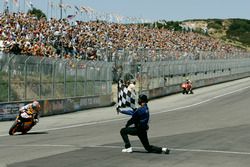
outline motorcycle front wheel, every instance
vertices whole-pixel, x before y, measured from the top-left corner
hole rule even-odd
[[[9,130],[9,135],[14,135],[17,131],[19,125],[18,124],[16,120]]]

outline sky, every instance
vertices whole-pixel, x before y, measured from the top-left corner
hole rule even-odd
[[[100,16],[105,16],[110,15],[117,19],[126,17],[131,18],[136,18],[151,21],[161,20],[174,21],[181,21],[191,19],[206,19],[217,18],[221,19],[234,18],[250,19],[250,0],[62,0],[63,4],[71,6],[71,9],[67,7],[67,10],[62,12],[62,16],[65,17],[69,15],[75,15],[76,10],[75,6],[79,7],[87,7],[93,9]],[[4,1],[8,1],[9,10],[14,11],[20,10],[21,11],[27,11],[29,8],[27,4],[31,1],[34,7],[42,10],[46,15],[55,17],[60,18],[60,12],[59,8],[52,8],[48,5],[50,1],[54,4],[58,5],[61,1],[59,0],[1,0],[0,9],[1,13],[4,8]],[[83,19],[88,19],[83,15],[78,14],[77,17]],[[19,8],[12,2],[19,1]],[[115,16],[122,16],[118,17]]]

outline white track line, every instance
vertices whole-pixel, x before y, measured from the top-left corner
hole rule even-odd
[[[215,99],[217,99],[221,97],[229,95],[234,93],[239,92],[246,89],[250,88],[250,86],[246,86],[248,87],[241,88],[227,93],[216,96],[213,97],[203,101],[189,105],[172,109],[163,111],[155,112],[156,113],[151,113],[151,115],[160,114],[165,113],[182,109],[189,108],[195,106],[211,101]],[[74,125],[62,127],[47,129],[43,130],[45,131],[49,131],[65,129],[78,127],[92,125],[107,123],[112,122],[128,119],[126,118],[117,118],[119,119],[114,119],[101,121],[97,121],[93,122],[85,123]]]
[[[212,97],[206,100],[200,102],[185,106],[172,109],[163,111],[156,112],[150,114],[153,115],[160,114],[169,112],[183,109],[188,108],[195,106],[197,106],[204,103],[217,99],[221,97],[222,97],[239,92],[246,89],[250,88],[250,86],[246,86],[248,87],[241,88],[227,93]],[[113,119],[100,121],[96,121],[92,122],[79,124],[67,126],[60,127],[54,128],[45,129],[41,130],[33,131],[31,132],[37,132],[50,131],[66,129],[79,127],[93,125],[101,124],[106,123],[114,122],[127,119],[127,118],[115,118]],[[7,135],[0,135],[0,137],[9,136]]]
[[[90,148],[106,148],[117,149],[121,149],[124,147],[116,146],[104,146],[106,145],[100,146],[85,146],[67,145],[60,145],[46,144],[43,144],[39,145],[0,145],[0,149],[2,147],[70,147],[80,149],[89,147]],[[182,152],[190,152],[207,153],[211,153],[228,154],[245,155],[250,155],[250,152],[246,152],[230,151],[214,150],[196,149],[185,149],[169,148],[171,151]],[[143,147],[133,147],[133,148],[141,150],[145,150],[144,149]]]
[[[229,154],[245,155],[250,155],[250,152],[242,152],[228,151],[214,150],[210,150],[194,149],[182,149],[168,148],[172,151],[185,152],[196,152],[211,153]],[[85,146],[87,147],[102,148],[109,148],[120,149],[123,147],[115,146]],[[139,149],[145,149],[142,147],[134,147],[132,148]]]
[[[250,152],[244,152],[230,151],[213,150],[209,150],[195,149],[172,149],[170,150],[185,152],[200,152],[211,153],[215,153],[230,154],[245,155],[250,155]]]
[[[1,145],[0,143],[0,147],[77,147],[73,145],[59,145],[47,144],[43,144],[35,145],[37,144],[33,145],[35,144],[25,145],[26,144],[22,145],[18,145],[12,144],[14,145]]]
[[[234,93],[242,91],[246,89],[250,88],[250,86],[246,86],[248,87],[241,88],[227,93],[212,97],[206,100],[200,102],[185,106],[176,108],[174,109],[163,111],[152,113],[151,114],[151,115],[165,113],[167,112],[179,110],[195,106],[197,106],[204,103],[217,99],[221,97],[228,96],[226,95],[234,94]]]

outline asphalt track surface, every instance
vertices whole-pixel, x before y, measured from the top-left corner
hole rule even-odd
[[[8,136],[8,130],[13,122],[0,122],[0,167],[81,167],[145,167],[149,166],[158,167],[234,167],[249,167],[250,161],[250,78],[246,78],[239,80],[197,89],[195,89],[193,95],[187,95],[177,94],[150,101],[149,104],[151,115],[149,134],[149,139],[151,144],[159,146],[167,146],[171,148],[171,152],[169,155],[161,154],[146,153],[137,137],[130,137],[132,145],[134,148],[134,153],[122,153],[123,144],[119,132],[129,118],[129,116],[116,114],[115,107],[109,107],[82,111],[68,114],[46,117],[41,118],[39,124],[32,129],[27,135],[20,135]]]

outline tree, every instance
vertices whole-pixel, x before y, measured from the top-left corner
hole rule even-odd
[[[238,41],[246,45],[250,46],[250,20],[238,19],[233,19],[231,24],[228,29],[226,33],[228,38],[234,40]]]
[[[30,11],[29,9],[27,13],[30,14],[34,15],[39,19],[43,18],[47,19],[46,16],[40,9],[32,8]]]

